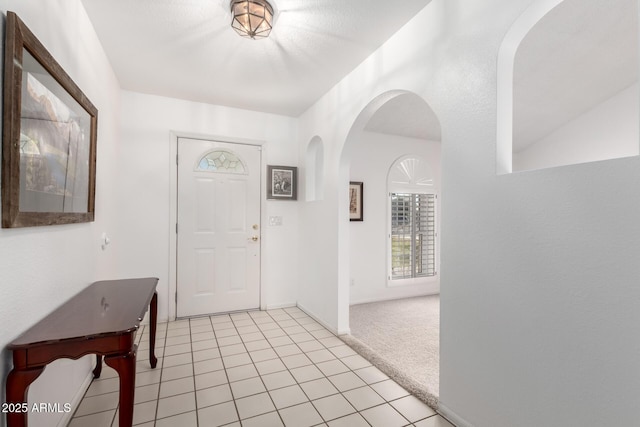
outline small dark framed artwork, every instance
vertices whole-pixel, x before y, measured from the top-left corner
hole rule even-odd
[[[363,221],[363,182],[350,182],[349,187],[349,207],[350,221]]]
[[[267,199],[286,200],[297,200],[297,167],[279,166],[269,166],[267,168]]]
[[[97,109],[15,13],[7,12],[4,66],[2,177],[2,228],[8,228],[89,222],[94,221],[97,124]]]

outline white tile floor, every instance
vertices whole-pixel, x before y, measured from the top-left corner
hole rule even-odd
[[[368,426],[379,427],[413,426],[420,427],[453,427],[447,421],[395,383],[298,308],[248,312],[178,321],[158,325],[156,348],[158,367],[152,371],[148,361],[148,330],[143,328],[139,338],[134,417],[134,424],[143,427],[193,427],[197,426],[262,427],[280,426],[303,427],[311,426],[350,427]],[[100,379],[93,381],[70,423],[70,427],[117,427],[118,381],[115,371],[105,365]]]

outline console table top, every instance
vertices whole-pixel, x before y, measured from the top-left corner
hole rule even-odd
[[[158,278],[141,278],[137,279],[110,280],[95,282],[77,294],[29,329],[8,345],[8,349],[15,350],[32,346],[36,344],[45,344],[57,341],[79,339],[88,339],[106,334],[111,335],[130,332],[138,327],[146,312],[150,302],[155,292]]]

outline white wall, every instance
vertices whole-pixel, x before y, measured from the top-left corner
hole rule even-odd
[[[0,230],[1,285],[0,290],[0,339],[4,344],[93,280],[106,277],[155,274],[161,277],[161,289],[168,289],[170,130],[268,140],[268,162],[303,165],[307,141],[317,134],[325,144],[325,200],[291,204],[267,202],[268,215],[283,215],[286,227],[266,231],[265,276],[273,302],[294,300],[299,277],[298,302],[335,329],[346,328],[343,307],[348,305],[349,223],[339,208],[349,178],[340,175],[340,163],[350,130],[368,104],[379,95],[399,88],[421,95],[436,112],[442,127],[442,211],[440,408],[459,423],[484,427],[590,425],[639,425],[640,396],[640,263],[639,191],[628,183],[640,182],[640,159],[636,157],[496,176],[496,59],[501,40],[511,24],[534,0],[434,0],[397,34],[301,116],[297,133],[296,120],[123,92],[122,133],[118,133],[118,85],[77,0],[0,0],[3,10],[15,9],[99,108],[97,216],[96,223],[21,230]],[[31,387],[37,401],[71,400],[89,366],[81,362],[49,371]],[[97,242],[102,231],[111,232],[114,244],[103,253]],[[9,365],[5,349],[1,374],[5,378]],[[167,316],[167,294],[161,301],[161,316]],[[347,146],[357,146],[359,141],[349,140]]]
[[[0,256],[3,274],[0,289],[0,322],[11,327],[2,328],[0,339],[3,347],[20,333],[92,282],[99,279],[150,276],[159,277],[159,320],[168,319],[170,204],[171,131],[240,140],[265,140],[264,153],[268,164],[293,165],[297,163],[296,120],[285,117],[213,106],[120,91],[117,81],[79,1],[5,1],[1,3],[3,10],[15,10],[99,109],[97,169],[96,218],[95,223],[14,230],[0,230]],[[296,304],[298,203],[264,201],[264,212],[262,283],[265,291],[262,305],[268,307]],[[90,368],[91,359],[76,362],[64,360],[48,367],[40,378],[30,388],[29,401],[70,403],[82,388]],[[31,417],[32,425],[56,425],[60,416],[35,416]],[[10,354],[4,349],[0,375],[4,382],[11,367]],[[100,235],[106,231],[113,241],[104,252],[100,247]],[[268,216],[282,216],[283,226],[268,227]]]
[[[99,239],[103,231],[111,232],[115,226],[114,215],[117,211],[116,189],[112,183],[116,181],[117,169],[119,102],[119,86],[79,0],[2,0],[0,4],[3,12],[11,10],[16,12],[98,109],[97,178],[95,223],[0,230],[0,325],[0,345],[3,349],[0,367],[1,389],[1,402],[5,402],[5,381],[12,364],[6,344],[72,296],[94,281],[113,276],[113,250],[101,251]],[[29,402],[71,403],[79,392],[84,392],[81,386],[89,374],[91,359],[84,358],[78,361],[63,360],[49,366],[29,389]],[[30,414],[30,426],[55,426],[61,418],[61,414]],[[3,18],[1,32],[5,31]],[[0,424],[5,422],[3,414]]]
[[[120,206],[118,233],[112,236],[112,247],[117,248],[118,270],[122,275],[134,277],[152,275],[160,278],[158,287],[159,301],[159,321],[170,318],[169,304],[175,279],[170,277],[171,250],[170,235],[175,229],[175,224],[170,222],[172,204],[170,187],[175,180],[171,173],[175,158],[175,140],[172,134],[197,135],[232,142],[242,140],[264,141],[263,152],[267,164],[296,166],[298,161],[296,141],[297,121],[288,117],[210,105],[168,98],[122,91],[121,133],[122,147],[118,164],[119,177],[118,182]],[[266,299],[261,305],[268,307],[295,304],[298,273],[298,202],[269,201],[263,200],[262,249],[262,285]],[[281,216],[283,225],[275,227],[268,226],[269,216]]]
[[[517,153],[513,157],[513,170],[530,170],[556,166],[632,156],[639,154],[640,127],[638,117],[640,117],[639,98],[639,89],[636,83],[575,118],[550,134]]]
[[[350,249],[351,253],[350,284],[350,304],[353,304],[439,293],[439,277],[421,279],[419,283],[400,286],[387,286],[388,266],[388,252],[389,200],[387,188],[387,178],[390,167],[400,157],[410,154],[420,157],[429,163],[434,175],[434,191],[439,194],[440,174],[440,142],[423,140],[377,133],[364,132],[362,143],[352,158],[350,168],[351,180],[364,182],[363,202],[364,208],[364,222],[350,222]]]
[[[640,227],[636,216],[640,208],[640,194],[632,183],[640,182],[640,158],[634,157],[497,176],[496,171],[496,60],[501,41],[511,24],[534,0],[456,0],[433,0],[422,12],[300,117],[300,142],[318,134],[325,143],[326,162],[325,200],[301,206],[301,241],[313,248],[301,253],[301,264],[314,274],[301,276],[300,301],[337,329],[346,328],[342,307],[348,297],[348,269],[342,268],[345,250],[349,254],[348,226],[339,209],[345,187],[339,174],[342,150],[359,141],[348,141],[349,130],[366,106],[380,94],[398,89],[411,91],[423,97],[435,111],[442,126],[442,208],[440,408],[460,425],[483,427],[590,425],[639,425],[640,419],[637,408],[640,404],[640,276]],[[307,224],[323,224],[323,230],[312,229]]]

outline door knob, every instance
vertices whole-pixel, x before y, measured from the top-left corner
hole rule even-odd
[[[255,242],[257,242],[259,238],[257,235],[255,235],[251,237],[251,240]]]

